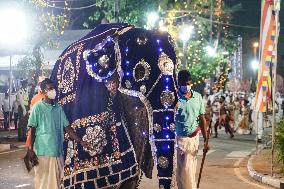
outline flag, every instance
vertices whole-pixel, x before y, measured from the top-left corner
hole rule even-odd
[[[258,81],[256,90],[255,111],[260,112],[266,112],[268,107],[272,107],[272,102],[273,102],[272,98],[273,82],[273,75],[276,74],[277,58],[277,50],[278,38],[280,29],[279,18],[280,4],[280,0],[262,0],[261,14],[260,33],[260,44],[259,48],[260,62],[258,73]]]

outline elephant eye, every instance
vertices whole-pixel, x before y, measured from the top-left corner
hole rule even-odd
[[[151,69],[150,65],[143,59],[141,59],[135,66],[133,70],[133,75],[136,82],[142,81],[144,80],[148,80],[150,75]]]

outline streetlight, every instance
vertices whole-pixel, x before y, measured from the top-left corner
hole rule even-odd
[[[209,46],[205,46],[207,47],[205,48],[207,52],[208,55],[212,57],[215,57],[216,55],[216,49],[208,45]]]
[[[259,43],[258,42],[254,42],[253,45],[254,48],[258,48],[259,47]]]
[[[184,69],[186,68],[187,58],[185,56],[185,52],[188,40],[189,40],[193,32],[194,26],[190,25],[189,26],[185,26],[181,29],[180,38],[182,40],[183,44],[183,57],[184,61],[183,59],[184,64],[183,65]]]
[[[255,59],[251,61],[251,65],[253,70],[256,71],[257,70],[259,66],[259,62]]]
[[[10,58],[9,89],[9,108],[10,109],[11,109],[11,101],[12,79],[12,51],[24,41],[27,36],[28,32],[27,20],[26,17],[25,13],[20,10],[16,8],[12,8],[8,9],[0,10],[0,24],[1,28],[0,33],[0,45],[7,47],[7,48],[10,53]],[[11,110],[9,110],[9,116],[8,121],[10,127],[10,111]]]
[[[154,12],[150,12],[152,13],[149,13],[147,17],[147,21],[149,25],[151,28],[154,27],[155,23],[158,21],[159,17],[158,13]]]
[[[191,35],[193,32],[194,26],[190,25],[191,26],[186,26],[182,28],[180,35],[180,39],[184,42],[187,42],[191,36]]]
[[[26,38],[28,31],[26,15],[20,10],[16,9],[9,9],[5,10],[0,10],[0,24],[1,28],[0,33],[0,44],[8,45],[8,47],[10,47],[16,45],[21,42]]]

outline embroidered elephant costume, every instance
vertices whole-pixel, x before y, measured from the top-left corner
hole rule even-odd
[[[97,27],[84,37],[71,45],[63,52],[56,63],[51,77],[55,82],[58,94],[58,101],[62,106],[72,126],[80,137],[91,144],[91,149],[85,149],[72,140],[66,134],[64,144],[65,164],[62,188],[71,189],[83,188],[87,189],[96,188],[118,188],[126,184],[128,188],[132,188],[130,181],[134,179],[133,189],[137,186],[138,178],[144,172],[147,177],[151,178],[154,158],[156,161],[160,188],[170,188],[174,186],[175,168],[174,162],[175,154],[175,136],[174,113],[173,109],[176,103],[177,95],[176,78],[176,58],[172,39],[169,34],[137,28],[127,24],[104,24]]]

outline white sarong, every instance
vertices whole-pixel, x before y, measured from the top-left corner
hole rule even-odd
[[[176,177],[178,188],[179,189],[196,189],[197,186],[195,177],[197,164],[197,157],[199,142],[199,134],[195,135],[197,136],[191,138],[187,137],[177,137],[177,142],[178,146],[177,151],[177,168]]]
[[[38,165],[34,167],[35,173],[35,180],[34,178],[35,185],[35,189],[60,189],[61,179],[63,175],[63,170],[64,162],[63,157],[54,157],[38,156],[38,160],[39,164]]]

